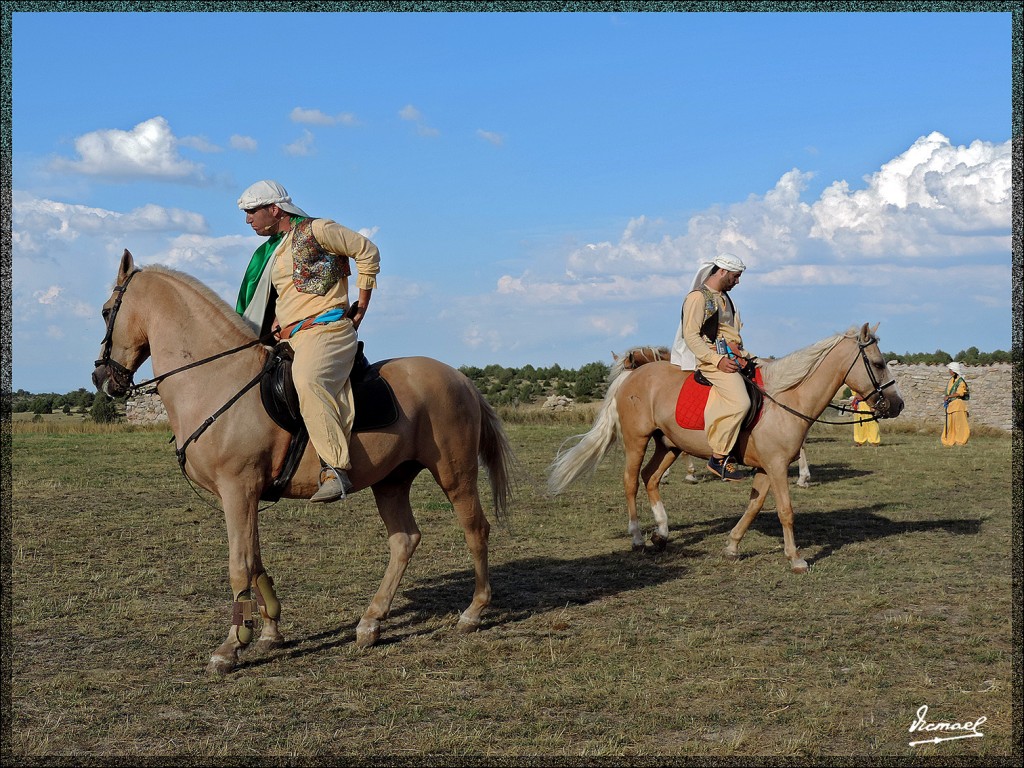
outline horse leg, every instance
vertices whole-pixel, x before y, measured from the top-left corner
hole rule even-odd
[[[283,645],[284,639],[279,629],[280,609],[280,603],[275,592],[273,580],[264,569],[260,558],[257,552],[257,568],[251,583],[262,619],[262,629],[261,634],[254,647],[257,652],[265,652]]]
[[[770,476],[772,489],[778,510],[778,516],[783,530],[784,552],[793,573],[807,573],[809,569],[807,562],[799,556],[799,552],[796,546],[793,526],[794,514],[789,491],[789,487],[786,468],[775,467]]]
[[[628,531],[632,540],[632,547],[634,551],[643,551],[645,545],[643,532],[637,515],[637,498],[642,460],[645,456],[649,437],[645,435],[641,437],[623,437],[623,443],[625,456],[624,479],[624,488],[629,522]]]
[[[375,594],[356,627],[356,644],[359,648],[373,646],[379,639],[381,621],[387,617],[401,580],[411,558],[421,539],[421,534],[416,524],[409,498],[411,485],[416,472],[390,477],[372,487],[379,513],[388,533],[389,561],[383,578]]]
[[[739,558],[738,547],[740,542],[750,525],[764,505],[770,484],[768,476],[762,469],[758,469],[754,477],[748,505],[741,518],[730,532],[724,552],[724,556],[732,561]]]
[[[699,481],[695,474],[696,470],[693,456],[687,454],[688,463],[687,464],[687,474],[684,479],[688,482],[696,484]]]
[[[229,577],[233,598],[232,624],[226,639],[211,656],[207,668],[210,672],[223,674],[232,671],[237,663],[240,651],[247,647],[252,640],[255,618],[253,614],[257,602],[251,598],[250,584],[263,573],[259,553],[257,511],[258,499],[254,494],[227,491],[220,494],[224,509],[229,549]],[[281,640],[275,619],[269,636]]]
[[[809,487],[810,473],[805,451],[802,445],[799,452],[799,474],[796,484],[800,487],[805,488]]]
[[[476,472],[456,489],[447,491],[448,497],[463,528],[465,540],[473,558],[474,563],[475,583],[472,601],[459,617],[458,631],[465,633],[477,630],[481,624],[481,614],[491,603],[491,589],[489,581],[488,546],[490,525],[484,514],[478,493]]]
[[[659,551],[664,549],[667,544],[669,532],[667,515],[660,494],[660,481],[678,457],[680,451],[676,449],[669,449],[656,440],[654,454],[643,470],[642,475],[656,526],[651,535],[651,543],[653,548]]]

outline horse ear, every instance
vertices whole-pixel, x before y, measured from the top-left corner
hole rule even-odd
[[[877,335],[877,330],[879,326],[880,323],[876,323],[873,327],[871,327],[869,332],[873,337]]]
[[[619,357],[614,351],[612,351],[612,355],[613,361],[618,361]]]
[[[865,343],[870,337],[870,332],[869,328],[868,323],[864,323],[860,331],[860,340]]]
[[[120,284],[122,278],[134,271],[134,260],[132,254],[126,249],[125,249],[120,262],[118,277],[118,281]]]

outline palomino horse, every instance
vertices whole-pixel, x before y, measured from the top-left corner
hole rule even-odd
[[[218,497],[225,511],[234,617],[225,642],[211,655],[209,671],[229,672],[252,639],[256,607],[263,620],[257,650],[281,646],[280,606],[261,558],[258,528],[259,501],[285,460],[291,436],[267,415],[257,388],[245,389],[259,378],[269,351],[226,303],[192,277],[155,265],[138,270],[127,249],[121,259],[115,290],[102,309],[108,327],[93,379],[98,389],[113,397],[135,389],[131,376],[149,355],[186,476]],[[480,462],[486,468],[499,521],[507,511],[511,496],[512,452],[497,415],[465,375],[429,357],[391,359],[378,365],[380,375],[390,384],[398,403],[399,418],[390,428],[353,434],[351,442],[352,468],[349,474],[356,491],[370,487],[388,534],[390,557],[382,582],[356,628],[356,644],[369,647],[379,639],[381,621],[387,617],[401,579],[421,537],[410,503],[410,487],[420,471],[427,468],[452,504],[474,561],[475,587],[472,602],[457,622],[460,631],[476,630],[491,599],[488,565],[489,524],[482,509],[477,483]],[[316,451],[307,449],[282,496],[307,499],[316,489],[320,466]],[[205,421],[213,421],[198,441],[184,440]]]
[[[875,329],[865,324],[860,329],[852,328],[777,360],[760,362],[766,395],[762,414],[752,429],[741,432],[733,453],[742,463],[755,469],[749,503],[742,517],[729,534],[725,555],[737,559],[739,542],[763,505],[769,488],[775,498],[784,538],[784,551],[793,572],[805,573],[809,566],[799,555],[793,532],[793,513],[788,484],[788,467],[797,456],[813,421],[817,420],[843,383],[862,394],[878,418],[895,418],[905,405],[879,349]],[[641,472],[663,540],[668,536],[667,518],[657,490],[660,478],[681,452],[706,458],[711,455],[704,431],[681,429],[675,418],[676,399],[688,373],[667,361],[654,361],[629,370],[618,364],[612,370],[607,394],[590,431],[580,437],[575,446],[557,456],[549,469],[549,490],[557,495],[576,479],[593,471],[617,438],[622,440],[625,457],[624,484],[633,543],[644,544],[636,514],[636,501],[643,460],[650,441],[654,438],[654,454]]]
[[[620,356],[613,351],[612,356],[615,364],[610,374],[610,379],[618,375],[621,371],[634,369],[644,364],[661,360],[671,361],[671,351],[666,347],[657,347],[650,346],[633,348]],[[664,508],[660,501],[659,483],[668,473],[671,466],[678,454],[674,454],[657,480],[653,492],[648,492],[653,511],[658,521],[658,528],[652,536],[655,547],[663,547],[667,540],[667,519],[664,515]],[[801,445],[798,458],[799,473],[796,483],[799,487],[808,488],[811,476],[804,446]],[[687,473],[684,480],[691,483],[697,483],[696,469],[693,457],[687,454]],[[631,527],[635,549],[642,549],[644,545],[643,538],[638,525]],[[683,369],[685,379],[694,371]]]

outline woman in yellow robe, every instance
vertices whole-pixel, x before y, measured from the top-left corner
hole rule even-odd
[[[869,420],[858,417],[854,424],[854,442],[855,446],[859,447],[865,444],[876,446],[880,444],[880,436],[878,422],[875,420]],[[854,396],[852,403],[852,408],[855,412],[859,413],[872,414],[872,409],[860,396]]]
[[[967,401],[969,397],[969,388],[962,376],[961,365],[957,362],[951,362],[947,366],[950,372],[950,377],[946,386],[944,401],[945,415],[944,426],[940,441],[944,446],[965,445],[968,441],[970,434],[968,419]]]

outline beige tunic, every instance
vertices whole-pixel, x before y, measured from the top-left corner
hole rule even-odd
[[[299,400],[300,411],[309,433],[311,442],[322,460],[337,469],[350,469],[349,441],[354,417],[352,394],[349,378],[357,349],[357,335],[351,320],[346,318],[324,325],[316,325],[298,332],[287,340],[294,350],[292,373]],[[323,295],[301,292],[296,285],[292,252],[292,232],[284,236],[273,255],[269,267],[277,295],[276,314],[281,326],[336,308],[348,308],[348,279],[343,277]],[[367,238],[330,220],[318,219],[312,223],[314,237],[325,251],[349,256],[356,264],[358,288],[374,288],[379,270],[379,250]]]

